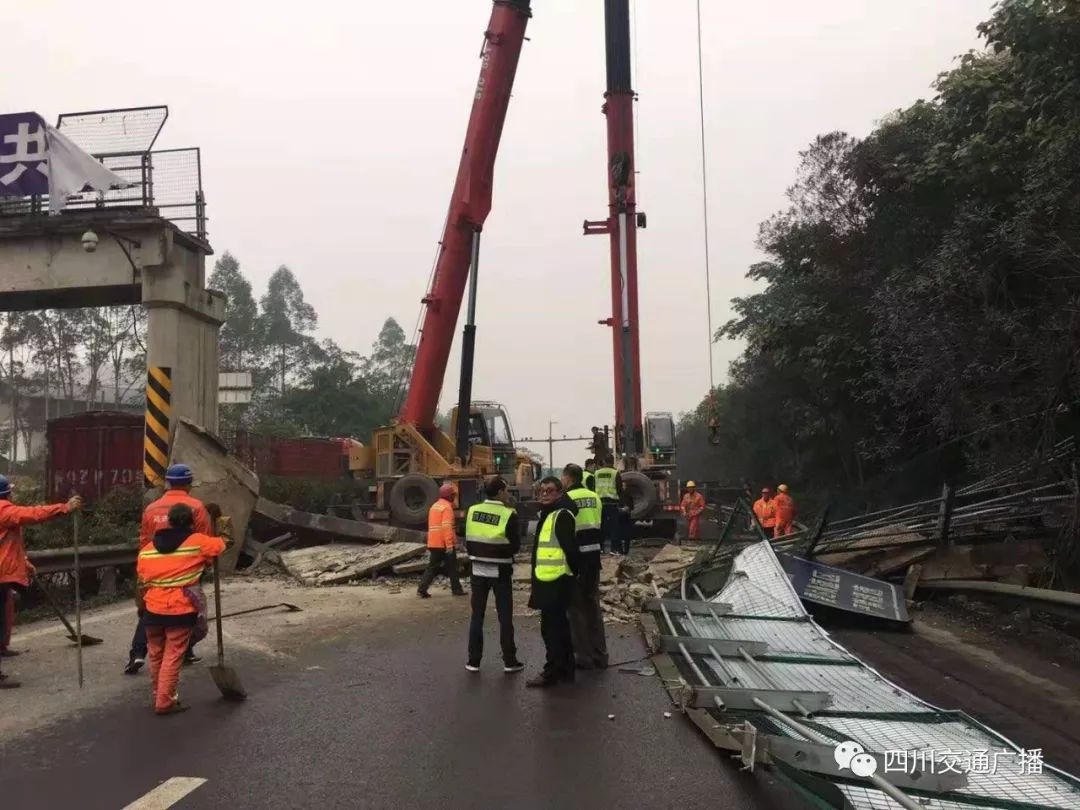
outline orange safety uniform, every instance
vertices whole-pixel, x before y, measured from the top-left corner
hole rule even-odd
[[[699,492],[693,491],[685,494],[681,502],[681,510],[688,522],[688,537],[691,539],[698,539],[699,535],[700,517],[706,507],[706,503],[704,498]]]
[[[759,498],[753,505],[753,511],[763,528],[767,530],[773,530],[776,524],[776,506],[775,499],[767,500],[763,498]]]
[[[16,505],[7,500],[0,500],[0,584],[16,584],[26,587],[29,583],[29,563],[26,553],[22,527],[41,523],[58,516],[69,514],[70,510],[66,503],[38,506],[24,506]]]
[[[775,495],[773,502],[775,506],[776,522],[774,532],[774,537],[780,537],[793,532],[793,523],[795,515],[795,503],[792,497],[788,493],[780,492]]]
[[[454,513],[454,507],[450,501],[440,498],[429,508],[428,523],[427,548],[432,549],[443,549],[454,552],[456,544]]]
[[[168,513],[172,506],[183,503],[190,506],[193,512],[193,528],[197,532],[209,535],[213,531],[210,519],[203,503],[182,489],[168,489],[161,497],[150,504],[144,510],[140,526],[139,543],[141,549],[151,543],[156,532],[168,526]]]
[[[189,535],[172,552],[161,552],[152,543],[139,552],[137,562],[137,576],[147,614],[146,628],[148,655],[155,709],[160,713],[168,712],[179,702],[177,692],[183,658],[187,650],[198,608],[185,592],[186,588],[197,585],[206,565],[225,550],[224,539],[197,532]]]

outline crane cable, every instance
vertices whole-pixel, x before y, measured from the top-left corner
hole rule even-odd
[[[701,12],[701,0],[697,0],[696,7],[699,96],[699,113],[701,152],[702,196],[704,239],[704,259],[708,337],[709,379],[710,394],[715,387],[713,356],[713,332],[710,265],[706,154],[704,99],[703,86],[703,58]]]

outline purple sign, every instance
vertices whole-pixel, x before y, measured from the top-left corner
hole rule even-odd
[[[48,158],[48,145],[45,121],[36,112],[0,115],[0,195],[15,196],[46,195],[49,189]]]

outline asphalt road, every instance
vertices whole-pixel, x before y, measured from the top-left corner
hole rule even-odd
[[[519,647],[527,672],[512,676],[502,674],[491,615],[483,672],[464,672],[464,618],[432,611],[430,615],[386,622],[367,630],[312,644],[301,656],[286,662],[248,655],[234,661],[252,697],[244,705],[221,702],[203,665],[185,671],[180,694],[193,708],[181,716],[155,717],[145,702],[119,701],[42,730],[1,743],[3,806],[28,810],[60,808],[125,808],[168,780],[189,776],[188,786],[173,781],[158,790],[187,796],[136,805],[141,810],[345,808],[447,809],[466,808],[720,808],[766,810],[803,806],[790,789],[763,773],[744,774],[677,713],[663,717],[672,708],[656,678],[618,672],[584,673],[575,685],[543,691],[525,690],[524,679],[538,668],[543,652],[535,619],[518,619]],[[608,628],[615,661],[642,655],[642,644],[632,628]],[[0,701],[14,700],[18,692],[7,692]]]

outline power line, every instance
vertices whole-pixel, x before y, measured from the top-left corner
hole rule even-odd
[[[710,391],[715,388],[713,353],[713,330],[711,300],[711,284],[709,242],[709,232],[705,127],[703,80],[703,58],[701,12],[701,1],[697,0],[696,7],[699,89],[699,115],[701,148],[702,194],[706,298],[708,335],[709,379]]]

